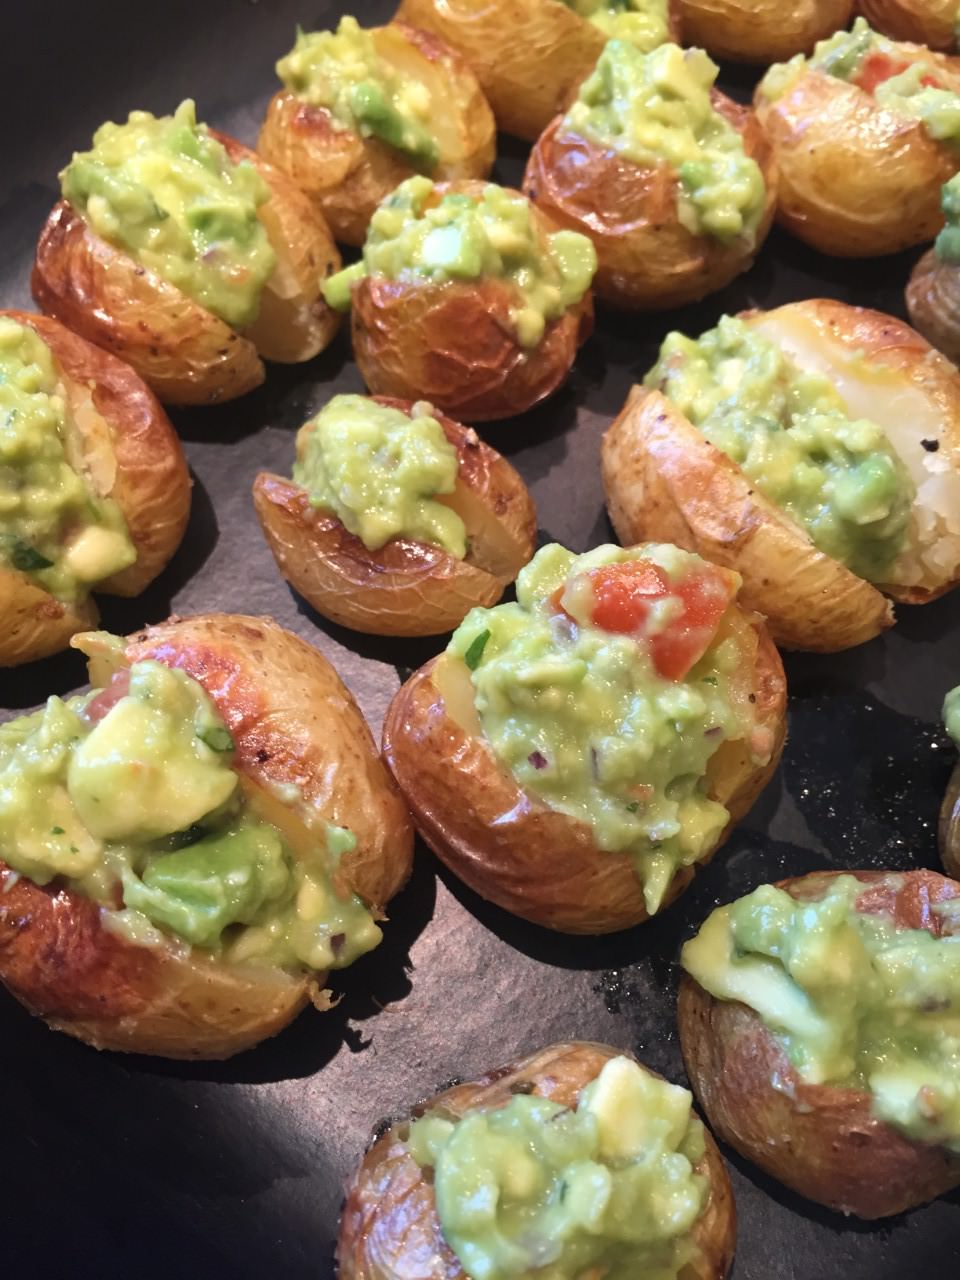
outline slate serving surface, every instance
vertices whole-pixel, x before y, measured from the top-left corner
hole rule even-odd
[[[639,930],[600,940],[562,938],[512,919],[459,886],[421,849],[411,884],[395,902],[383,946],[337,979],[344,999],[331,1014],[306,1013],[280,1037],[226,1064],[184,1065],[95,1052],[47,1029],[0,995],[0,1077],[5,1105],[0,1140],[0,1260],[4,1273],[78,1277],[330,1277],[341,1185],[378,1123],[456,1077],[471,1075],[555,1040],[582,1036],[629,1048],[673,1080],[683,1079],[674,1020],[677,952],[711,908],[768,880],[821,867],[938,867],[934,822],[954,753],[936,720],[944,691],[960,679],[960,593],[921,610],[903,609],[896,632],[838,657],[789,657],[792,726],[781,770],[748,819],[675,908]],[[0,76],[6,119],[0,204],[0,305],[29,307],[28,274],[36,234],[56,194],[56,172],[101,122],[139,106],[162,113],[193,94],[202,118],[251,142],[273,87],[272,64],[292,43],[294,25],[330,26],[343,6],[302,0],[167,0],[153,7],[92,0],[81,6],[56,2],[4,8]],[[249,488],[258,469],[288,470],[296,428],[335,392],[363,390],[344,337],[302,369],[272,368],[264,388],[232,405],[175,414],[195,477],[193,516],[184,546],[164,575],[140,601],[103,602],[103,624],[120,633],[167,616],[215,609],[269,614],[322,649],[350,685],[375,731],[402,677],[441,647],[441,642],[393,642],[355,636],[322,622],[282,584],[255,522]],[[699,307],[646,319],[602,314],[565,391],[522,420],[488,428],[485,434],[520,468],[538,503],[541,541],[559,540],[579,552],[609,538],[597,462],[600,434],[672,326],[699,332],[724,312],[825,294],[902,314],[902,289],[915,255],[858,264],[831,262],[776,232],[751,274]],[[951,1275],[960,1265],[960,1195],[877,1226],[856,1225],[800,1200],[731,1157],[741,1227],[734,1280],[892,1280],[929,1273]],[[67,656],[0,676],[0,717],[82,684],[83,664]],[[518,182],[525,151],[505,138],[496,173]],[[370,26],[390,14],[389,2],[353,6]],[[749,95],[752,74],[738,70],[722,81],[738,97]]]

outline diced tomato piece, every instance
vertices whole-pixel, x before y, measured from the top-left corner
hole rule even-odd
[[[855,84],[866,92],[872,94],[880,84],[908,69],[911,64],[908,60],[895,59],[882,52],[874,52],[866,58],[860,70],[853,80]],[[925,87],[938,88],[942,87],[934,75],[926,73],[919,82]]]
[[[594,604],[590,619],[595,626],[612,633],[633,635],[649,644],[654,667],[664,679],[681,680],[702,657],[716,636],[720,621],[736,595],[739,577],[730,571],[706,563],[690,572],[680,583],[672,583],[665,571],[651,561],[639,559],[603,566],[589,572]],[[677,600],[679,608],[662,628],[650,634],[649,619],[653,606],[671,598]]]
[[[84,712],[85,719],[93,726],[103,719],[116,703],[126,696],[129,691],[130,677],[130,669],[125,669],[115,674],[109,685],[94,696],[88,704]]]

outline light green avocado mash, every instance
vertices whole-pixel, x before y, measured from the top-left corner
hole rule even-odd
[[[946,730],[960,749],[960,685],[952,690],[946,695],[943,706],[943,717]]]
[[[692,1113],[690,1093],[642,1070],[629,1058],[610,1059],[595,1080],[581,1091],[575,1110],[541,1097],[518,1095],[500,1109],[471,1111],[455,1122],[430,1113],[411,1125],[407,1146],[420,1166],[433,1168],[436,1204],[444,1237],[471,1280],[515,1280],[536,1275],[544,1280],[575,1280],[588,1275],[602,1275],[605,1280],[675,1280],[682,1270],[699,1259],[700,1250],[690,1235],[707,1201],[707,1180],[693,1170],[705,1153],[703,1127]]]
[[[828,39],[818,42],[810,59],[798,54],[788,62],[772,66],[761,81],[760,92],[769,100],[775,100],[787,92],[808,67],[844,81],[859,83],[880,105],[906,120],[919,120],[933,139],[960,147],[960,94],[937,86],[937,67],[931,62],[911,61],[903,56],[903,47],[874,31],[863,17],[857,17],[850,31],[841,31]]]
[[[765,885],[731,905],[716,910],[682,952],[682,965],[715,998],[740,1001],[754,1009],[779,1041],[803,1081],[869,1090],[876,1115],[917,1139],[939,1143],[960,1154],[960,913],[955,902],[942,904],[945,931],[939,939],[924,930],[898,928],[888,915],[858,913],[854,906],[866,886],[846,874],[833,881],[821,902],[799,902],[775,886]]]
[[[946,263],[960,264],[960,173],[944,185],[941,195],[941,208],[947,223],[936,239],[935,248],[937,257]]]
[[[431,405],[422,402],[414,405],[410,415],[360,395],[340,395],[333,398],[300,435],[293,479],[309,491],[311,505],[331,512],[372,551],[393,539],[402,537],[437,545],[462,560],[466,553],[466,529],[457,513],[433,499],[435,495],[453,493],[458,473],[458,455],[434,417]]]
[[[669,38],[668,0],[561,0],[571,9],[597,26],[607,37],[626,40],[643,51],[648,51],[665,42]]]
[[[256,209],[270,198],[270,190],[250,162],[232,163],[223,148],[196,119],[194,102],[186,99],[172,116],[157,118],[145,111],[131,112],[126,124],[105,123],[95,132],[91,151],[76,153],[60,175],[63,195],[99,236],[124,250],[238,331],[251,324],[257,317],[261,292],[277,261]]]
[[[67,406],[51,351],[32,328],[0,316],[0,563],[27,574],[34,582],[64,602],[76,603],[98,582],[131,565],[137,558],[121,511],[114,501],[94,496],[68,456]]]
[[[589,607],[574,601],[589,600],[590,572],[602,566],[639,560],[653,561],[677,584],[703,561],[672,546],[652,544],[627,550],[607,545],[579,557],[555,543],[541,549],[517,577],[515,602],[471,611],[451,639],[447,652],[471,666],[476,707],[486,740],[522,786],[551,806],[590,825],[600,848],[633,856],[649,913],[656,912],[678,867],[693,863],[714,844],[729,820],[727,809],[707,796],[706,765],[723,741],[748,736],[749,727],[731,700],[730,682],[740,657],[732,637],[713,643],[684,679],[665,679],[656,671],[648,647],[629,635],[612,633],[589,623]],[[676,611],[677,597],[659,603],[656,626],[667,628]],[[556,609],[550,598],[560,591],[578,621]]]
[[[327,303],[340,310],[349,309],[351,285],[367,274],[402,281],[427,281],[438,285],[452,280],[507,279],[517,288],[517,305],[513,317],[519,344],[529,348],[538,346],[547,325],[580,301],[588,290],[596,270],[596,252],[590,239],[576,232],[559,231],[540,239],[525,196],[488,183],[480,196],[450,192],[438,197],[433,183],[426,177],[414,177],[400,184],[379,206],[371,221],[361,261],[328,279],[323,289]]]
[[[306,33],[298,29],[295,48],[276,64],[277,74],[289,90],[307,103],[327,109],[339,124],[366,137],[375,137],[404,153],[415,169],[432,173],[440,159],[438,143],[429,129],[431,114],[443,107],[433,102],[428,86],[388,64],[378,53],[371,33],[361,28],[354,17],[344,15],[335,33],[328,31]]]
[[[733,459],[762,494],[804,527],[817,547],[869,581],[884,582],[904,545],[915,490],[908,473],[880,427],[866,420],[851,420],[842,399],[825,377],[798,369],[782,351],[739,318],[723,317],[717,327],[695,340],[671,332],[661,346],[660,359],[645,379],[647,385],[659,388],[714,445]]]
[[[610,40],[565,117],[565,127],[644,166],[668,165],[679,177],[678,217],[691,233],[708,235],[722,241],[754,236],[765,204],[765,184],[759,165],[744,153],[742,136],[712,105],[710,94],[719,69],[701,49],[683,50],[675,44],[665,44],[646,55],[625,40]]]
[[[308,857],[294,854],[277,828],[261,821],[233,766],[234,743],[204,689],[188,675],[151,660],[134,664],[113,705],[98,719],[96,693],[64,700],[52,696],[43,710],[0,726],[0,844],[10,868],[41,885],[59,877],[72,889],[102,904],[103,924],[147,946],[168,934],[234,961],[260,961],[295,969],[342,967],[377,944],[381,934],[361,900],[335,889],[334,874],[339,856],[356,843],[348,831],[322,823]]]

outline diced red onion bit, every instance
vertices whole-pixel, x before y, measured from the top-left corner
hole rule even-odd
[[[545,769],[548,765],[548,760],[540,751],[534,750],[528,757],[528,762],[531,766],[539,771]]]

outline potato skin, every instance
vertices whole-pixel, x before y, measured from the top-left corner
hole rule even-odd
[[[340,1222],[337,1261],[342,1280],[467,1280],[457,1258],[445,1240],[436,1210],[432,1183],[409,1154],[404,1144],[410,1121],[395,1123],[372,1144],[348,1185]],[[454,1120],[476,1106],[493,1109],[507,1105],[514,1095],[532,1093],[570,1108],[576,1104],[580,1091],[599,1074],[606,1062],[623,1052],[609,1046],[585,1042],[553,1045],[508,1066],[498,1068],[475,1081],[450,1088],[414,1108],[411,1119],[436,1110]],[[724,1280],[732,1264],[736,1233],[736,1212],[727,1171],[713,1138],[705,1130],[706,1151],[697,1171],[709,1179],[709,1199],[693,1231],[703,1256],[684,1270],[680,1280]]]
[[[475,73],[491,105],[500,130],[533,142],[563,105],[570,90],[591,71],[607,39],[597,26],[578,16],[559,0],[402,0],[396,17],[417,27],[434,32],[463,54]],[[671,36],[680,40],[679,0],[669,0]]]
[[[680,223],[677,210],[679,178],[666,163],[648,169],[563,127],[563,115],[554,119],[533,147],[523,181],[524,192],[557,224],[589,236],[599,256],[593,292],[605,301],[629,309],[665,309],[696,301],[721,288],[750,266],[769,232],[775,212],[777,176],[772,150],[752,111],[713,90],[713,106],[743,137],[745,153],[760,165],[766,187],[766,203],[754,238],[724,244],[710,236],[693,234]]]
[[[737,62],[767,64],[788,59],[795,54],[810,52],[815,43],[847,25],[854,11],[854,0],[792,0],[788,5],[779,0],[678,0],[685,43],[705,48],[714,57]]]
[[[384,724],[383,753],[407,800],[420,834],[437,856],[474,891],[502,908],[539,925],[573,934],[604,934],[631,927],[649,918],[635,865],[627,855],[600,850],[589,826],[552,808],[520,787],[486,742],[474,712],[469,674],[463,662],[443,654],[417,671],[395,695]],[[772,749],[768,765],[758,768],[743,743],[725,743],[707,765],[710,794],[730,810],[730,823],[717,845],[701,860],[706,863],[735,824],[746,813],[777,767],[785,735],[786,684],[779,656],[759,618],[748,617],[758,643],[752,675],[758,725],[771,733]],[[667,892],[661,910],[678,896],[694,878],[695,866],[679,868]],[[452,687],[459,705],[470,704],[465,717],[447,706]]]
[[[69,331],[55,319],[10,309],[0,314],[35,331],[52,353],[63,384],[76,438],[83,456],[87,481],[98,496],[114,499],[121,509],[138,556],[135,564],[96,585],[96,591],[125,596],[138,595],[161,572],[180,544],[189,517],[191,480],[177,435],[156,397],[129,366]],[[0,668],[42,658],[65,648],[72,634],[96,624],[96,607],[89,598],[76,606],[65,605],[20,572],[6,566],[0,568],[0,615],[5,621],[0,643]],[[99,429],[91,424],[91,409],[103,425]]]
[[[859,0],[858,9],[874,29],[895,40],[915,42],[943,52],[954,52],[957,46],[955,25],[957,13],[956,0]]]
[[[929,249],[917,262],[908,281],[905,297],[908,314],[913,325],[930,343],[955,364],[960,363],[960,271],[956,265],[941,260],[934,249]]]
[[[187,672],[205,687],[235,739],[237,771],[253,788],[292,783],[300,788],[302,798],[284,808],[296,824],[316,812],[355,833],[358,846],[339,863],[342,881],[378,913],[403,884],[411,866],[412,830],[404,805],[379,757],[360,711],[332,668],[317,651],[270,620],[215,614],[165,622],[128,638],[126,663],[152,659]],[[178,1058],[223,1058],[250,1047],[282,1029],[310,999],[324,1008],[323,974],[290,974],[272,967],[226,966],[171,939],[158,949],[138,946],[102,927],[96,904],[53,883],[43,888],[16,876],[0,861],[0,977],[18,1000],[53,1026],[98,1047]]]
[[[919,121],[904,120],[878,105],[872,96],[857,86],[808,68],[778,100],[770,102],[758,88],[755,98],[756,115],[773,148],[780,173],[777,220],[806,243],[828,255],[860,258],[894,253],[933,238],[944,223],[940,207],[940,188],[960,167],[956,150],[931,138]],[[953,59],[912,45],[900,45],[897,53],[905,61],[924,60],[932,65],[942,83],[960,92],[960,70]]]
[[[455,629],[473,606],[492,606],[534,552],[537,518],[529,493],[515,468],[468,429],[441,414],[437,417],[449,442],[457,448],[459,460],[458,489],[468,489],[485,511],[487,521],[467,530],[472,550],[463,562],[437,546],[404,538],[394,539],[372,552],[331,513],[312,508],[306,490],[292,481],[266,473],[259,474],[253,488],[254,505],[265,537],[284,578],[320,613],[338,624],[369,634],[404,636],[438,635]],[[511,562],[493,566],[484,555],[485,523],[495,520],[513,554]],[[379,402],[409,414],[413,403],[376,396]]]
[[[960,880],[960,763],[954,767],[941,809],[938,833],[940,851],[945,870],[949,876],[956,880]]]
[[[294,93],[283,89],[270,100],[257,145],[262,156],[288,174],[319,207],[338,241],[356,247],[362,246],[371,216],[379,203],[416,170],[404,160],[401,153],[376,138],[363,138],[359,133],[341,126],[328,110],[300,100]],[[436,90],[444,105],[444,128],[455,128],[459,143],[455,150],[441,142],[441,158],[433,176],[440,180],[487,177],[492,167],[495,149],[495,123],[490,107],[468,62],[454,49],[430,33],[395,20],[388,28],[374,28],[374,39],[381,43],[402,40],[418,55],[436,83]]]
[[[772,1034],[755,1012],[741,1003],[716,1000],[687,975],[681,986],[678,1013],[681,1045],[688,1076],[709,1123],[720,1139],[792,1190],[832,1209],[866,1219],[890,1217],[927,1201],[960,1184],[960,1162],[943,1148],[912,1140],[872,1114],[869,1092],[802,1082]],[[851,873],[866,886],[864,893],[895,905],[896,915],[907,927],[935,930],[939,918],[929,910],[932,903],[960,896],[960,885],[930,871]],[[819,900],[838,872],[819,872],[779,883],[799,900]]]

